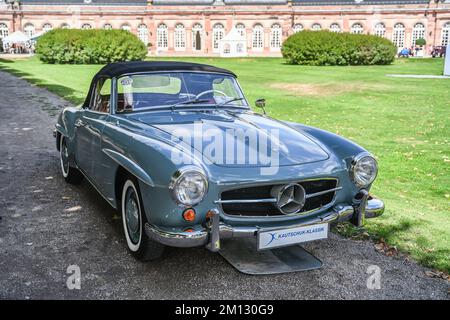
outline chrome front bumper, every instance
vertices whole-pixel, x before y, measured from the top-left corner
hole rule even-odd
[[[254,237],[261,228],[255,227],[234,227],[221,222],[217,209],[213,215],[202,229],[189,232],[183,231],[171,231],[162,229],[147,223],[144,227],[149,238],[167,246],[180,247],[190,247],[205,246],[214,253],[220,249],[220,240],[223,239],[237,238]],[[272,230],[292,228],[323,223],[330,223],[351,220],[354,224],[359,226],[363,224],[365,218],[372,218],[377,217],[383,214],[385,207],[383,201],[375,198],[371,198],[366,192],[361,200],[356,203],[352,206],[348,205],[337,205],[327,212],[314,218],[299,224],[294,224],[290,226],[284,226],[280,228],[268,228],[263,230]]]

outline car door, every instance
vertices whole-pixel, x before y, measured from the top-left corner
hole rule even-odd
[[[80,117],[75,121],[76,139],[76,161],[79,168],[88,176],[89,180],[98,186],[98,173],[96,173],[96,164],[101,158],[101,150],[102,132],[106,121],[109,116],[111,93],[111,79],[107,78],[100,78],[95,85],[88,107],[82,110]]]

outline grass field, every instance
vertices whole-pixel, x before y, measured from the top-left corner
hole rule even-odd
[[[285,65],[279,58],[236,59],[188,58],[183,60],[206,63],[230,69],[237,73],[241,84],[250,101],[263,96],[267,101],[267,112],[274,117],[319,127],[344,136],[362,145],[378,157],[380,170],[372,192],[386,201],[386,212],[382,217],[367,221],[366,229],[375,238],[382,238],[389,244],[411,254],[413,258],[428,266],[450,272],[450,79],[406,79],[387,77],[386,74],[442,74],[443,60],[413,59],[400,60],[389,66],[339,67],[313,67]],[[94,65],[45,65],[34,59],[11,61],[0,60],[0,67],[15,73],[76,103],[83,101],[92,76],[102,66]]]

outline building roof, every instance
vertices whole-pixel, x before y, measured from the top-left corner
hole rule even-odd
[[[287,4],[288,0],[152,0],[153,5],[213,5],[217,4],[232,5],[280,5]],[[293,5],[374,5],[405,4],[425,4],[430,2],[430,0],[292,0]],[[78,5],[139,5],[146,6],[148,2],[147,0],[21,0],[21,4],[34,5],[67,5],[71,4]]]
[[[71,4],[78,5],[143,5],[143,6],[147,5],[147,0],[21,0],[21,4],[32,5],[67,5]]]
[[[402,4],[426,4],[430,2],[430,0],[293,0],[293,5],[380,5],[397,4],[395,5]]]

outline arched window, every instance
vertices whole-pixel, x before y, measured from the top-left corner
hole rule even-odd
[[[196,23],[192,28],[192,46],[193,50],[197,50],[197,51],[201,50],[202,42],[202,36],[203,28],[201,24],[200,23]]]
[[[441,45],[446,46],[450,43],[450,22],[448,22],[443,26],[442,31],[442,36]]]
[[[113,28],[111,24],[110,23],[106,23],[103,25],[103,29],[106,30],[112,30]]]
[[[31,38],[35,33],[35,28],[33,24],[29,23],[27,23],[24,27],[24,31],[27,36]]]
[[[239,53],[243,53],[244,51],[244,47],[242,43],[238,43],[236,46],[236,52]]]
[[[392,40],[393,43],[399,48],[404,47],[405,32],[405,28],[403,24],[402,23],[398,23],[394,25]]]
[[[167,49],[168,47],[168,29],[167,25],[163,24],[160,24],[157,28],[157,48],[160,49]]]
[[[252,38],[252,45],[253,49],[262,50],[264,46],[264,30],[262,25],[260,24],[258,24],[253,27]]]
[[[385,23],[377,23],[374,28],[374,34],[377,36],[381,37],[385,37],[386,32],[386,28],[384,24]]]
[[[53,26],[49,23],[45,23],[42,28],[43,32],[47,32],[53,29]]]
[[[131,26],[127,24],[123,24],[121,27],[122,30],[126,31],[131,32]]]
[[[69,24],[65,23],[62,23],[60,27],[62,29],[69,29],[70,28]]]
[[[231,51],[231,47],[229,43],[225,43],[224,46],[223,53],[225,54],[229,54]]]
[[[351,28],[351,33],[354,34],[363,34],[364,30],[363,26],[361,25],[363,24],[358,23],[354,23]]]
[[[81,25],[81,29],[87,30],[92,29],[92,27],[89,23],[85,23]]]
[[[246,36],[246,28],[244,24],[240,23],[237,23],[235,27],[239,34],[244,37]]]
[[[338,23],[332,23],[330,26],[330,31],[333,32],[339,33],[341,30],[341,29]]]
[[[271,49],[278,49],[281,47],[282,37],[282,30],[280,25],[279,24],[275,24],[271,26],[270,41],[270,45]]]
[[[0,39],[1,39],[9,35],[9,31],[8,26],[4,23],[0,23]]]
[[[218,23],[213,26],[213,51],[217,51],[219,47],[219,41],[223,38],[225,34],[225,30],[223,25],[219,23]]]
[[[176,50],[185,50],[186,46],[186,34],[184,25],[180,23],[175,26],[174,38],[175,42],[174,45]]]
[[[420,23],[416,23],[413,28],[412,33],[412,46],[415,46],[416,44],[416,40],[421,39],[425,39],[425,28],[424,24]]]
[[[304,29],[303,25],[299,23],[295,23],[297,24],[294,24],[293,28],[293,32],[295,33],[303,31]]]
[[[146,45],[148,45],[149,41],[148,32],[147,26],[144,24],[140,24],[137,29],[137,34],[139,39]]]
[[[321,26],[319,23],[314,23],[311,27],[311,28],[313,31],[317,31],[321,30],[322,27]]]

